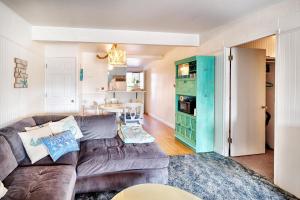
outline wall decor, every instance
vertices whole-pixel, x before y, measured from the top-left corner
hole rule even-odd
[[[82,67],[80,70],[80,81],[83,81],[84,71]]]
[[[16,63],[14,74],[15,80],[14,84],[14,88],[28,88],[28,74],[26,73],[27,67],[27,61],[17,58],[15,58],[15,65]]]

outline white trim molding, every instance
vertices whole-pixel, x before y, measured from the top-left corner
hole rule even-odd
[[[37,26],[32,26],[32,40],[41,41],[49,41],[72,42],[86,42],[109,43],[139,44],[158,45],[185,46],[199,46],[200,42],[200,38],[199,34],[172,33],[166,32],[152,32],[140,31],[120,30],[100,29],[78,28],[57,27]]]

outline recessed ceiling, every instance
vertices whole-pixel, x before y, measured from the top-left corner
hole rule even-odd
[[[147,65],[149,63],[155,60],[162,59],[165,54],[169,51],[173,49],[175,47],[169,46],[147,45],[142,45],[122,44],[118,44],[118,48],[119,48],[126,51],[127,55],[127,63],[128,67],[143,67]],[[112,47],[112,44],[105,44],[85,43],[80,43],[80,50],[83,52],[91,52],[100,53],[102,54],[106,52]]]
[[[137,68],[135,67],[141,68],[145,67],[148,63],[153,62],[151,61],[162,59],[165,55],[168,52],[175,48],[175,47],[171,46],[155,45],[145,45],[125,44],[118,44],[118,48],[119,48],[126,51],[127,55],[127,66],[130,67]],[[89,43],[76,43],[54,42],[38,42],[43,46],[49,46],[53,45],[64,46],[72,46],[74,45],[79,47],[81,52],[95,53],[95,57],[96,57],[96,53],[100,53],[103,57],[110,48],[111,50],[112,44]]]
[[[73,27],[92,28],[115,29],[152,31],[171,32],[196,33],[201,33],[239,18],[244,15],[280,1],[281,0],[149,0],[57,0],[1,0],[8,6],[25,19],[32,24],[38,26],[54,26]]]
[[[143,45],[123,44],[118,44],[118,48],[119,48],[126,51],[128,55],[144,55],[159,56],[163,56],[169,51],[175,47],[169,46],[147,45]],[[112,46],[112,44],[105,44],[85,43],[80,43],[80,47],[81,51],[88,52],[105,52],[111,48]]]

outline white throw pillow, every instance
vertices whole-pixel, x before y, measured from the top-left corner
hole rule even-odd
[[[18,133],[21,139],[25,149],[32,163],[32,164],[49,155],[48,151],[46,147],[42,142],[41,138],[44,137],[46,137],[52,135],[52,132],[49,126],[45,126],[45,127],[40,128],[25,132],[22,132]]]
[[[70,116],[68,117],[56,122],[51,122],[49,125],[53,133],[56,134],[60,133],[64,131],[70,130],[74,136],[76,138],[74,139],[79,139],[83,137],[83,135],[74,117],[72,116]]]
[[[8,190],[4,187],[3,183],[0,181],[0,200],[3,196],[4,197]]]
[[[42,128],[46,126],[50,126],[48,125],[52,122],[50,122],[40,125],[32,127],[25,127],[25,130],[28,131],[34,130],[37,129]]]

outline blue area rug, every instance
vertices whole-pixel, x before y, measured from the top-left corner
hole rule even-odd
[[[226,199],[235,200],[264,200],[268,199],[272,200],[293,199],[297,199],[274,185],[265,178],[246,168],[231,159],[215,153],[202,153],[204,154],[177,156],[170,157],[169,174],[169,185],[177,187],[192,193],[204,200],[222,200]],[[110,200],[117,192],[107,192],[105,193],[92,193],[75,195],[77,200]]]

